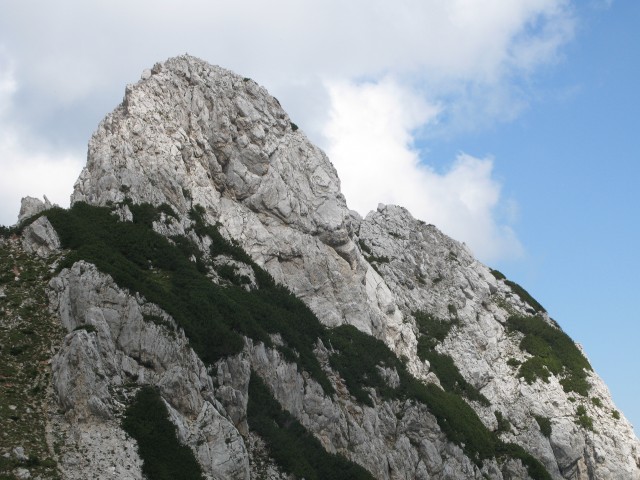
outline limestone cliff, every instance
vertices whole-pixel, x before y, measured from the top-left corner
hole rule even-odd
[[[156,386],[181,443],[191,448],[205,478],[287,478],[292,468],[255,427],[257,378],[287,414],[331,453],[355,466],[353,472],[381,479],[477,478],[640,479],[640,444],[627,420],[616,410],[607,389],[582,354],[541,307],[523,289],[474,259],[466,248],[400,207],[381,205],[364,219],[347,208],[335,169],[321,150],[311,144],[272,97],[258,83],[185,55],[157,64],[127,89],[123,103],[104,119],[89,143],[88,161],[75,186],[72,203],[111,208],[125,225],[154,228],[143,243],[157,250],[181,249],[215,288],[220,302],[241,298],[251,302],[270,287],[283,310],[264,324],[260,312],[250,311],[241,326],[225,324],[227,338],[211,356],[181,312],[153,291],[176,280],[151,249],[133,261],[140,273],[111,269],[116,261],[93,256],[99,237],[81,236],[65,214],[49,210],[21,233],[26,250],[42,257],[63,254],[62,267],[48,284],[50,307],[68,333],[52,360],[52,386],[58,409],[47,415],[51,440],[62,478],[143,478],[143,462],[136,440],[121,421],[142,385]],[[310,308],[315,318],[285,299],[277,284],[284,285]],[[152,279],[147,295],[133,288],[136,276]],[[289,310],[306,319],[295,333],[296,317],[276,327]],[[20,215],[24,218],[43,209],[31,200]]]

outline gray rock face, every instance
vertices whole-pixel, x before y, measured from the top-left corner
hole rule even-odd
[[[507,333],[505,323],[511,313],[527,314],[531,307],[505,282],[496,278],[460,244],[396,206],[382,206],[363,219],[347,210],[336,173],[326,156],[295,129],[275,98],[252,81],[185,55],[157,65],[126,91],[124,103],[105,118],[90,141],[88,163],[77,182],[71,199],[97,205],[120,204],[128,197],[135,203],[170,204],[180,219],[153,225],[163,235],[183,234],[189,224],[188,213],[195,204],[203,207],[206,222],[219,223],[222,233],[238,242],[258,263],[305,301],[327,327],[349,324],[384,341],[398,356],[406,359],[409,371],[418,379],[438,383],[439,379],[417,355],[418,330],[412,313],[421,310],[441,318],[457,318],[456,326],[436,350],[451,356],[464,378],[490,401],[489,407],[470,402],[487,428],[497,429],[496,410],[508,420],[511,427],[500,434],[503,440],[519,444],[542,462],[555,479],[640,479],[640,445],[625,417],[615,418],[610,392],[595,373],[589,374],[590,398],[599,398],[599,405],[583,397],[571,401],[556,377],[527,384],[508,360],[524,361],[529,356],[519,348],[521,336]],[[337,375],[330,376],[338,393],[331,397],[273,350],[247,340],[242,354],[221,361],[209,372],[190,349],[182,333],[173,338],[163,327],[144,321],[145,312],[173,321],[156,306],[124,291],[90,265],[80,262],[51,281],[52,303],[69,333],[54,361],[54,385],[64,414],[56,418],[67,444],[87,449],[95,461],[115,464],[117,478],[140,478],[140,461],[135,452],[135,443],[120,429],[117,417],[132,394],[126,380],[159,386],[183,441],[191,447],[210,478],[248,478],[262,472],[272,478],[283,478],[271,462],[260,463],[264,450],[245,421],[250,370],[258,371],[280,403],[320,440],[328,451],[340,453],[362,465],[379,479],[528,478],[520,462],[485,462],[482,471],[442,434],[432,414],[420,405],[376,399],[374,408],[356,404]],[[71,446],[62,455],[66,478],[81,478],[82,461]],[[576,424],[578,406],[582,404],[593,423],[593,431]],[[550,419],[551,435],[545,437],[533,415]],[[123,220],[132,219],[126,204],[117,210]],[[383,370],[387,383],[397,382],[392,371]],[[73,329],[86,323],[94,326],[95,332]],[[315,353],[326,360],[327,352],[320,346]]]
[[[23,232],[22,239],[23,248],[30,253],[34,253],[41,257],[47,257],[60,249],[61,245],[57,233],[47,218],[43,216],[39,218],[25,228]]]
[[[41,212],[52,207],[52,205],[45,195],[44,198],[44,202],[36,198],[27,196],[27,197],[22,198],[20,211],[18,218],[18,224],[32,216],[36,215]]]
[[[170,324],[174,321],[156,306],[119,288],[110,277],[100,273],[93,265],[78,261],[71,269],[65,269],[51,281],[50,304],[59,313],[61,321],[69,333],[52,361],[53,383],[62,413],[53,419],[61,435],[60,442],[64,449],[60,459],[66,478],[142,478],[141,467],[134,441],[121,429],[119,417],[135,390],[132,385],[153,385],[158,387],[169,408],[171,419],[177,426],[180,440],[191,447],[208,478],[249,479],[247,451],[243,440],[228,414],[215,398],[212,380],[203,364],[189,346],[183,334],[144,319],[145,315],[160,316]],[[105,468],[95,468],[103,463]]]

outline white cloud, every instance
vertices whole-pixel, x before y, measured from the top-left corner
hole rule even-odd
[[[329,86],[332,109],[325,133],[328,141],[328,153],[338,171],[349,206],[364,215],[375,208],[379,202],[405,206],[416,217],[436,225],[446,233],[467,243],[483,261],[517,257],[522,253],[522,247],[512,229],[497,218],[500,204],[500,185],[492,176],[493,161],[462,154],[457,157],[447,172],[440,174],[420,161],[419,153],[413,146],[413,131],[437,120],[439,108],[428,104],[413,92],[387,77],[380,82],[359,84],[347,83],[333,84]]]

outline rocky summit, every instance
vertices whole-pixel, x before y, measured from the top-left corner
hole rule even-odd
[[[2,231],[0,411],[0,478],[122,479],[595,479],[640,480],[640,443],[583,352],[525,289],[477,261],[466,247],[398,206],[382,205],[364,218],[348,209],[332,162],[292,122],[277,100],[254,81],[189,56],[179,56],[144,71],[139,82],[127,87],[123,102],[103,120],[89,142],[88,161],[74,187],[71,208],[66,210],[29,198],[23,201],[19,225]]]

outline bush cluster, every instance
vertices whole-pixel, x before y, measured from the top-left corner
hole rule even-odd
[[[518,331],[524,334],[519,347],[531,355],[519,368],[519,374],[530,384],[539,378],[546,382],[552,374],[560,377],[560,382],[566,392],[574,392],[586,396],[590,387],[587,378],[587,371],[591,371],[591,366],[570,337],[560,329],[549,324],[538,316],[527,317],[521,316],[511,316],[507,322],[507,328],[511,331]]]
[[[552,430],[551,422],[549,418],[543,416],[535,415],[534,414],[534,418],[538,424],[541,432],[544,436],[548,438],[551,436]]]
[[[588,416],[586,409],[583,405],[579,405],[576,409],[576,423],[585,429],[593,431],[593,422],[592,418]]]
[[[498,410],[497,409],[494,413],[495,417],[496,417],[497,425],[496,433],[510,432],[511,430],[511,424],[507,418]]]
[[[501,272],[494,269],[490,269],[491,274],[499,281],[504,281],[504,283],[510,287],[512,291],[518,295],[521,299],[531,307],[531,312],[534,313],[547,312],[542,305],[536,300],[521,286],[515,282],[507,279],[505,275]]]
[[[507,284],[511,289],[515,293],[526,303],[533,308],[533,313],[537,313],[546,312],[543,306],[538,302],[522,287],[518,284],[510,280],[504,279],[505,284]]]
[[[202,473],[193,453],[190,448],[179,443],[176,432],[176,428],[169,419],[167,408],[163,402],[159,393],[154,388],[147,386],[141,389],[127,408],[122,423],[123,429],[138,442],[138,453],[143,461],[142,472],[148,480],[195,480],[204,479]]]

